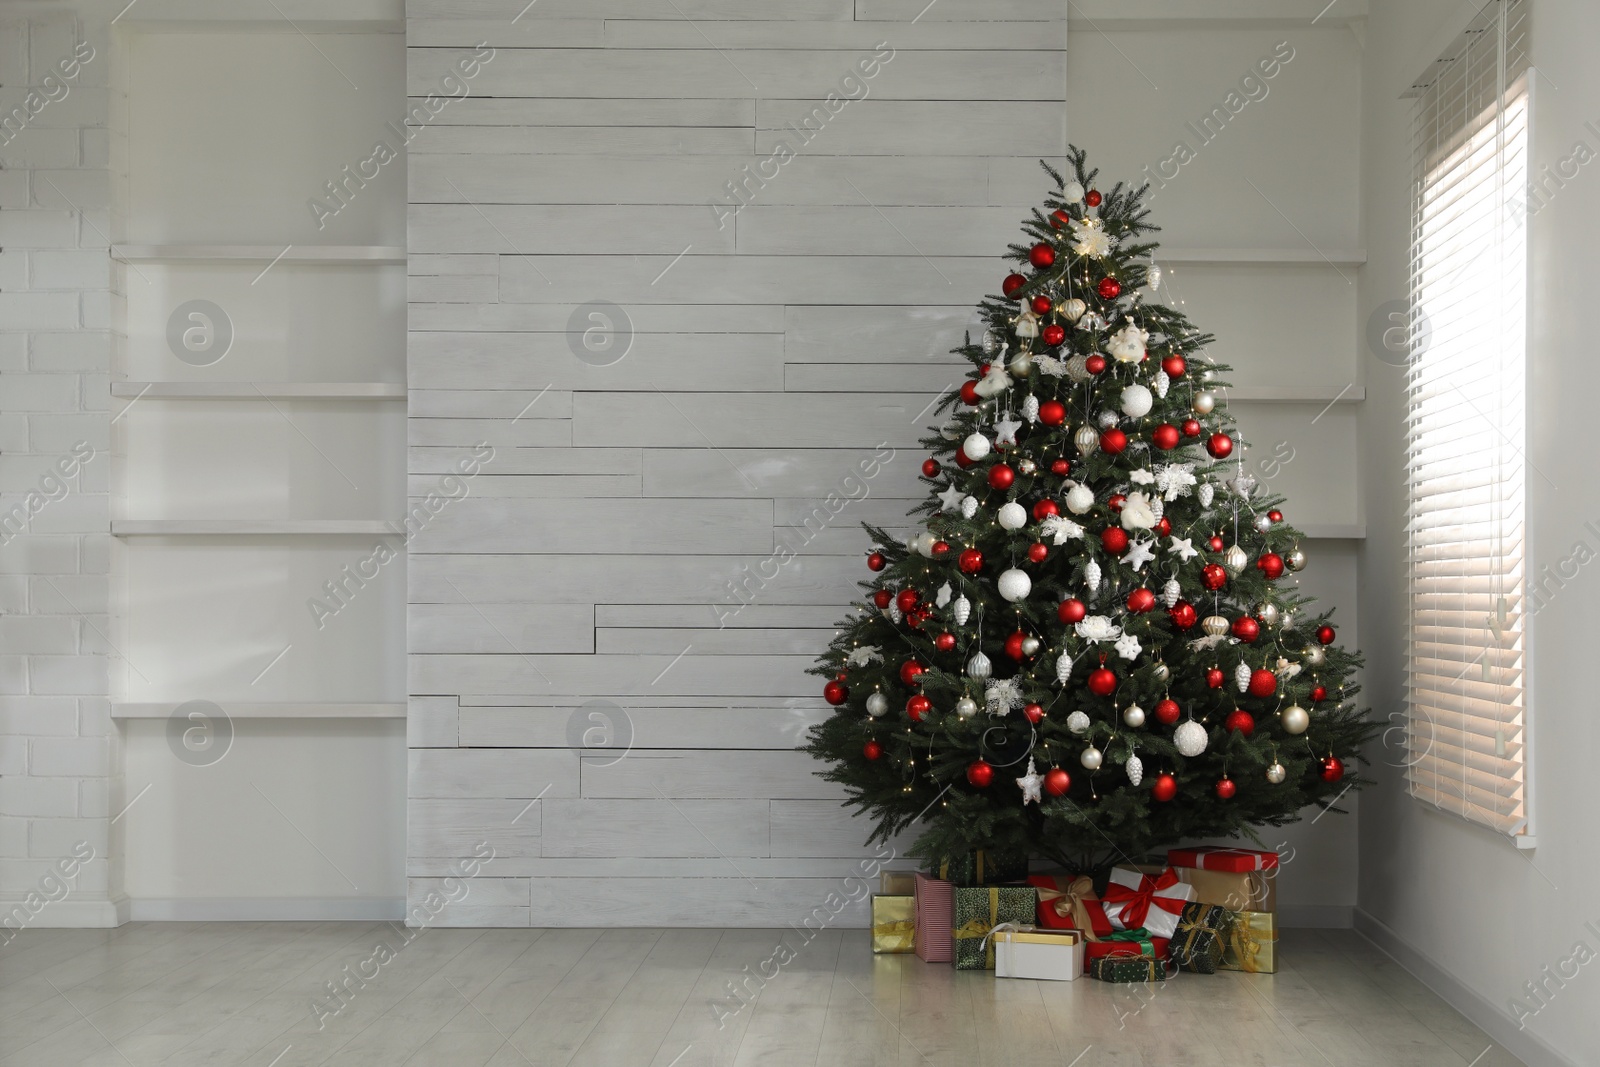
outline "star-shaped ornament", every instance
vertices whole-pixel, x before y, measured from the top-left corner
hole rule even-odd
[[[1198,552],[1193,547],[1191,538],[1179,538],[1172,535],[1169,539],[1169,551],[1178,554],[1181,561],[1186,562],[1196,556]]]
[[[941,503],[941,510],[952,512],[958,510],[965,494],[959,488],[952,484],[944,491],[937,495]]]
[[[1140,571],[1144,565],[1154,560],[1155,556],[1153,549],[1154,540],[1141,540],[1131,541],[1123,559],[1136,571]]]
[[[1023,804],[1034,803],[1038,804],[1042,801],[1041,788],[1043,778],[1037,773],[1034,759],[1030,757],[1026,775],[1015,780],[1023,794]]]
[[[1017,431],[1022,427],[1023,423],[1012,414],[1008,412],[1005,417],[995,423],[996,438],[995,443],[996,447],[1015,447],[1017,443],[1015,436]]]

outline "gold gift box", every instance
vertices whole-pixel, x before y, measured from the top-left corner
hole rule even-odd
[[[874,894],[871,899],[872,923],[872,950],[875,954],[886,953],[909,953],[914,951],[915,907],[914,897],[909,895]]]
[[[1278,935],[1275,913],[1258,911],[1239,911],[1225,938],[1223,958],[1219,969],[1259,973],[1276,973],[1278,969],[1276,950]]]
[[[916,871],[882,870],[880,874],[880,894],[893,896],[904,895],[913,895],[914,891]]]

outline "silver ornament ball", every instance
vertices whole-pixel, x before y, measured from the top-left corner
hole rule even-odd
[[[1013,356],[1007,366],[1008,372],[1014,377],[1021,378],[1029,376],[1034,368],[1031,353],[1024,349]]]
[[[1192,403],[1192,407],[1195,413],[1203,415],[1209,414],[1215,409],[1216,397],[1208,391],[1200,391],[1195,394]]]
[[[1274,604],[1263,602],[1255,607],[1253,613],[1262,625],[1268,627],[1275,627],[1279,622],[1281,617],[1279,608]]]
[[[1041,646],[1041,643],[1038,637],[1031,635],[1024,637],[1021,645],[1024,655],[1032,657],[1037,654]]]
[[[1302,658],[1306,664],[1315,667],[1322,666],[1326,661],[1326,657],[1325,650],[1319,646],[1314,645],[1307,648]]]
[[[1037,471],[1037,465],[1033,459],[1024,457],[1017,461],[1017,469],[1020,474],[1024,476],[1031,476]]]
[[[1287,778],[1287,772],[1285,767],[1281,763],[1275,762],[1266,770],[1266,777],[1269,782],[1275,784],[1280,784]]]
[[[1300,571],[1306,566],[1307,558],[1305,552],[1298,547],[1283,555],[1285,564],[1288,569],[1296,572]]]
[[[978,651],[968,661],[966,669],[968,676],[979,680],[987,678],[992,674],[992,664],[990,660],[983,652]]]
[[[1123,721],[1127,726],[1136,728],[1142,726],[1146,720],[1146,713],[1138,704],[1132,704],[1123,711]]]
[[[978,706],[976,702],[969,696],[963,696],[956,701],[955,710],[958,716],[963,719],[968,719],[977,714]]]
[[[1103,761],[1103,753],[1092,745],[1083,751],[1080,757],[1080,762],[1083,767],[1092,771],[1100,768]]]
[[[1265,514],[1261,514],[1256,516],[1253,522],[1254,527],[1258,532],[1265,533],[1269,531],[1273,525],[1271,518]]]
[[[1166,682],[1170,676],[1170,669],[1162,662],[1158,662],[1151,668],[1151,678],[1158,684],[1162,684]]]

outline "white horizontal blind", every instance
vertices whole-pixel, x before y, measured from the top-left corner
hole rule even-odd
[[[1408,384],[1407,450],[1410,629],[1408,648],[1408,780],[1413,797],[1513,836],[1526,833],[1524,737],[1524,423],[1526,228],[1522,193],[1527,181],[1526,0],[1494,0],[1413,90],[1417,103],[1412,258],[1412,326]]]

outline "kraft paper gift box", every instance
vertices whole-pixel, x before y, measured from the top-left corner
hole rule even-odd
[[[925,962],[951,962],[953,955],[953,928],[954,888],[950,883],[919,872],[914,877],[915,921],[914,949],[917,956]]]
[[[915,889],[915,872],[907,870],[881,870],[880,875],[880,886],[879,893],[885,895],[914,895]]]
[[[1076,980],[1085,970],[1085,941],[1077,931],[1049,930],[1004,923],[995,927],[989,934],[994,946],[996,977],[1066,981]]]
[[[1179,872],[1169,868],[1156,872],[1120,866],[1111,869],[1109,882],[1100,896],[1101,906],[1112,927],[1125,930],[1143,928],[1155,935],[1171,939],[1184,905],[1195,896],[1193,887],[1180,879]]]
[[[1242,910],[1237,914],[1224,940],[1224,949],[1220,969],[1258,973],[1276,973],[1278,969],[1276,950],[1278,936],[1275,913]]]
[[[1036,911],[1036,891],[1032,886],[1009,887],[957,887],[954,891],[954,927],[955,965],[957,969],[993,969],[995,965],[995,949],[988,936],[995,927],[1002,924],[1031,925]]]
[[[872,951],[877,954],[888,953],[909,953],[914,951],[915,899],[913,895],[896,895],[874,894],[871,899],[872,925]]]
[[[1179,880],[1193,887],[1192,899],[1205,903],[1218,905],[1232,911],[1252,911],[1276,912],[1276,868],[1239,872],[1234,872],[1188,868],[1170,868],[1176,871]],[[1159,876],[1164,869],[1159,865],[1135,864],[1130,869],[1154,876]]]

